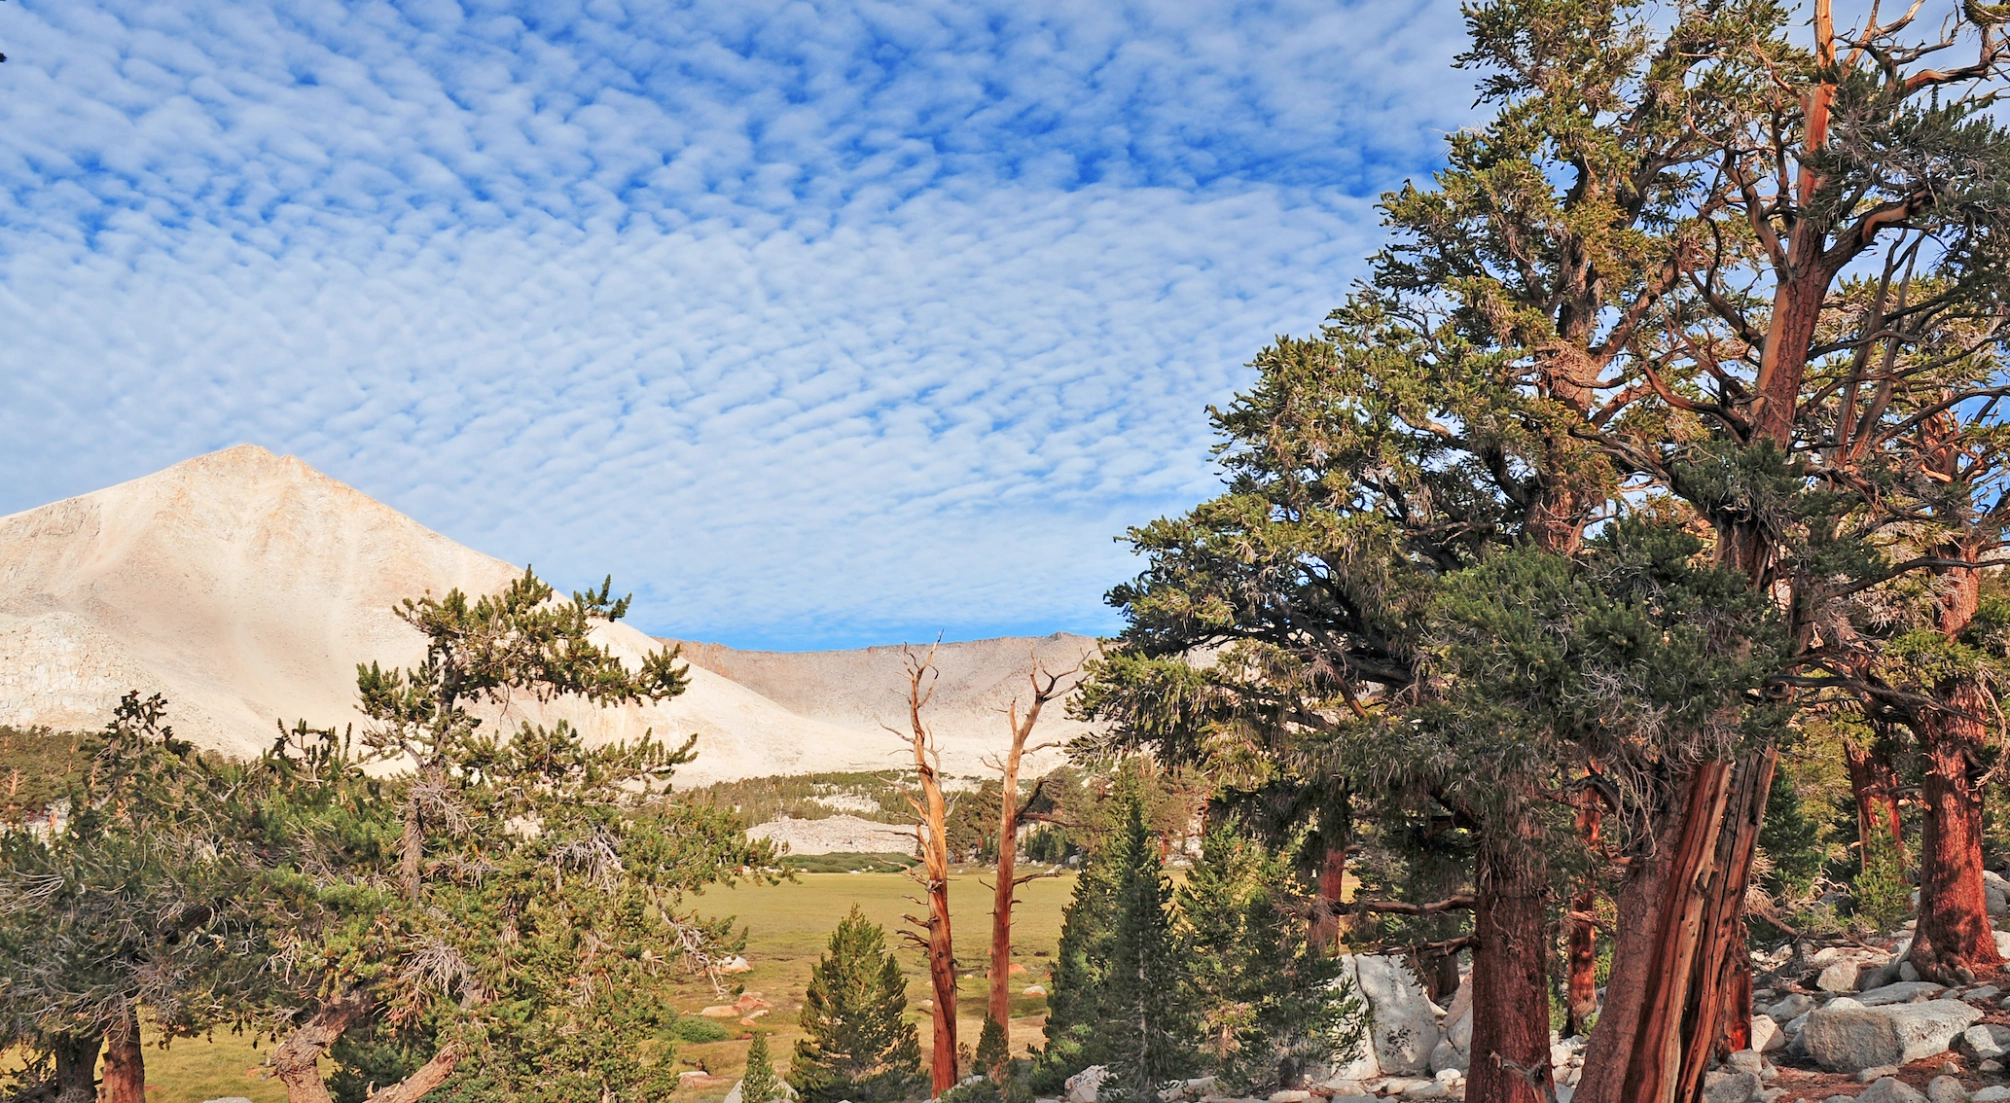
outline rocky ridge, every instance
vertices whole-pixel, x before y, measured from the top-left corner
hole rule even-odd
[[[194,458],[144,478],[0,518],[0,724],[74,729],[99,727],[127,689],[166,695],[176,732],[207,748],[248,756],[271,744],[277,723],[362,724],[353,706],[356,662],[412,663],[420,656],[420,637],[389,611],[397,600],[429,591],[493,592],[522,569],[458,544],[295,459],[249,444]],[[595,740],[697,734],[699,759],[679,774],[680,785],[768,775],[883,769],[901,765],[902,744],[878,725],[903,718],[899,648],[786,656],[691,644],[692,688],[670,703],[607,710],[515,700],[493,717],[498,723],[571,721]],[[1059,635],[942,646],[943,685],[931,714],[948,772],[978,774],[1004,741],[1005,721],[996,710],[1012,697],[1034,652],[1065,668],[1094,647],[1085,637]],[[661,644],[624,623],[602,630],[601,640],[631,663]],[[1057,713],[1042,734],[1063,738],[1082,729]],[[764,688],[750,688],[720,668],[741,672]]]

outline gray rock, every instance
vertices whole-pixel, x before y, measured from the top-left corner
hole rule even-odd
[[[1857,1099],[1857,1103],[1926,1103],[1926,1097],[1919,1092],[1894,1077],[1884,1077],[1872,1083]]]
[[[1778,1051],[1786,1046],[1786,1033],[1774,1018],[1762,1014],[1754,1014],[1751,1020],[1751,1048],[1760,1054]]]
[[[1964,1031],[1955,1047],[1975,1057],[1978,1061],[2000,1059],[2010,1050],[2010,1027],[1990,1024],[1979,1024]]]
[[[1107,1079],[1109,1072],[1106,1066],[1092,1065],[1064,1080],[1065,1103],[1097,1103],[1101,1084]]]
[[[1811,1013],[1801,1035],[1810,1057],[1825,1068],[1837,1071],[1851,1071],[1886,1065],[1900,1065],[1945,1051],[1952,1040],[1981,1018],[1981,1012],[1957,1000],[1941,1000],[1885,1006],[1868,1007],[1847,998],[1838,998],[1822,1009]]]
[[[1712,1072],[1705,1075],[1703,1097],[1704,1103],[1753,1103],[1763,1087],[1758,1074],[1751,1072]]]
[[[1374,1057],[1383,1075],[1408,1076],[1431,1073],[1431,1056],[1441,1038],[1437,1012],[1407,962],[1399,957],[1379,955],[1348,955],[1344,968],[1367,1006]]]
[[[1922,997],[1930,998],[1944,991],[1944,986],[1930,982],[1916,980],[1900,982],[1862,992],[1853,997],[1857,1002],[1866,1006],[1879,1006],[1912,1002]]]
[[[1465,1072],[1469,1066],[1469,1056],[1455,1046],[1449,1038],[1444,1038],[1433,1049],[1430,1061],[1433,1074],[1441,1074],[1447,1072]]]
[[[1886,986],[1900,980],[1900,962],[1895,959],[1878,967],[1865,970],[1859,981],[1859,990],[1869,990]]]
[[[2010,1100],[2010,1086],[1994,1085],[1979,1089],[1970,1096],[1971,1103],[2003,1103]]]
[[[1860,1070],[1855,1077],[1859,1083],[1869,1084],[1875,1081],[1896,1075],[1899,1070],[1897,1066],[1888,1065],[1884,1066],[1877,1066]]]
[[[1856,992],[1858,988],[1862,964],[1852,959],[1842,959],[1833,962],[1824,967],[1816,982],[1816,986],[1823,991],[1837,993]]]
[[[1786,1022],[1810,1011],[1816,1006],[1815,1000],[1806,994],[1793,993],[1763,1009],[1766,1015],[1780,1022]]]
[[[1916,982],[1921,979],[1916,967],[1911,961],[1905,960],[1900,963],[1898,971],[1899,981],[1904,982]]]
[[[1732,1072],[1759,1074],[1766,1065],[1759,1052],[1747,1049],[1733,1052],[1727,1055],[1724,1061],[1725,1067]]]
[[[1925,1093],[1928,1103],[1969,1103],[1970,1095],[1958,1079],[1950,1075],[1942,1075],[1935,1078],[1928,1083]]]
[[[1994,985],[1985,985],[1962,993],[1959,998],[1971,1002],[1987,1002],[1993,1000],[2001,994],[2001,989]]]
[[[1987,913],[1992,916],[1999,916],[2010,914],[2010,882],[1991,871],[1985,871],[1983,875]]]

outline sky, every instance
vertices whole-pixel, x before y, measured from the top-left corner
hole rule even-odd
[[[1450,64],[1465,42],[1455,3],[687,0],[372,3],[367,0],[8,0],[0,15],[0,464],[0,515],[97,489],[239,442],[294,455],[451,538],[574,587],[611,572],[645,631],[783,651],[1121,627],[1101,596],[1139,566],[1118,539],[1127,527],[1188,508],[1218,488],[1206,411],[1250,380],[1245,365],[1274,334],[1314,332],[1380,243],[1375,196],[1437,167],[1445,135],[1473,118],[1473,79]]]

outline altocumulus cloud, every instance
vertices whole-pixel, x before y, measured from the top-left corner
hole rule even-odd
[[[1377,244],[1374,195],[1435,165],[1443,133],[1469,118],[1472,82],[1447,67],[1463,40],[1454,5],[1282,1],[1242,4],[933,0],[455,3],[18,0],[0,7],[0,422],[0,512],[31,507],[243,440],[290,452],[464,542],[579,584],[607,569],[636,590],[644,628],[750,646],[820,646],[1112,626],[1098,595],[1134,569],[1113,535],[1209,491],[1205,405],[1228,397],[1265,339],[1315,327]]]

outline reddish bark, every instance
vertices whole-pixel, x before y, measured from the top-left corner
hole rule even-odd
[[[922,719],[922,711],[932,695],[934,674],[932,646],[924,658],[908,655],[907,672],[910,682],[910,731],[907,737],[914,758],[922,795],[908,798],[918,817],[917,832],[923,861],[919,878],[926,891],[928,914],[925,920],[910,916],[908,920],[923,929],[924,935],[912,936],[923,944],[927,957],[933,995],[931,1064],[932,1094],[938,1096],[960,1080],[957,1040],[957,985],[948,897],[949,865],[946,836],[946,804],[939,781],[938,756],[932,734]]]
[[[1482,844],[1477,880],[1472,985],[1473,1015],[1471,1058],[1466,1096],[1468,1103],[1539,1103],[1554,1096],[1549,1059],[1546,880],[1540,861],[1540,850],[1525,831],[1516,833],[1511,845]]]
[[[145,1103],[145,1072],[140,1030],[135,1006],[128,1000],[122,1016],[106,1031],[102,1085],[99,1097],[100,1103]]]
[[[1575,1097],[1578,1103],[1671,1103],[1680,1066],[1680,1032],[1705,903],[1702,889],[1715,857],[1728,789],[1729,764],[1714,761],[1696,766],[1674,801],[1654,813],[1652,838],[1629,866],[1616,895],[1617,915],[1613,964],[1597,1029],[1593,1032]]]
[[[1317,890],[1320,906],[1315,914],[1315,920],[1310,935],[1311,940],[1323,949],[1332,950],[1338,945],[1344,907],[1344,891],[1346,860],[1346,843],[1344,839],[1330,842],[1320,863],[1317,876]]]
[[[1885,750],[1875,742],[1862,746],[1846,741],[1844,745],[1845,758],[1857,811],[1860,846],[1860,862],[1869,860],[1872,836],[1877,835],[1888,839],[1903,868],[1904,850],[1895,771]]]
[[[1591,917],[1596,906],[1595,876],[1588,873],[1579,891],[1572,899],[1568,924],[1565,1036],[1587,1034],[1587,1022],[1598,1009],[1596,978],[1596,928]],[[1595,796],[1587,795],[1576,813],[1576,829],[1587,847],[1596,847],[1602,822],[1602,807]]]
[[[1046,703],[1060,695],[1060,683],[1076,671],[1046,675],[1036,660],[1030,679],[1034,696],[1022,719],[1015,699],[1008,714],[1011,742],[1007,756],[1001,764],[1001,806],[990,961],[988,1017],[1007,1031],[1009,1043],[1012,908],[1014,903],[1017,831],[1022,810],[1018,797],[1018,773],[1029,740]]]
[[[1674,1099],[1700,1100],[1704,1073],[1728,1051],[1721,1047],[1727,1038],[1750,1040],[1750,957],[1746,945],[1745,901],[1760,828],[1777,761],[1777,753],[1770,749],[1741,759],[1732,772],[1701,920],[1702,939],[1685,1005],[1680,1066]]]
[[[1922,976],[1948,984],[1969,983],[1976,974],[1996,971],[2004,965],[1986,909],[1981,846],[1982,806],[1976,779],[1978,754],[1984,748],[1986,736],[1981,718],[1988,705],[1976,681],[1965,677],[1941,688],[1940,699],[1947,709],[1921,715],[1916,725],[1927,765],[1921,790],[1924,809],[1920,867],[1920,903],[1914,940],[1909,957]]]

